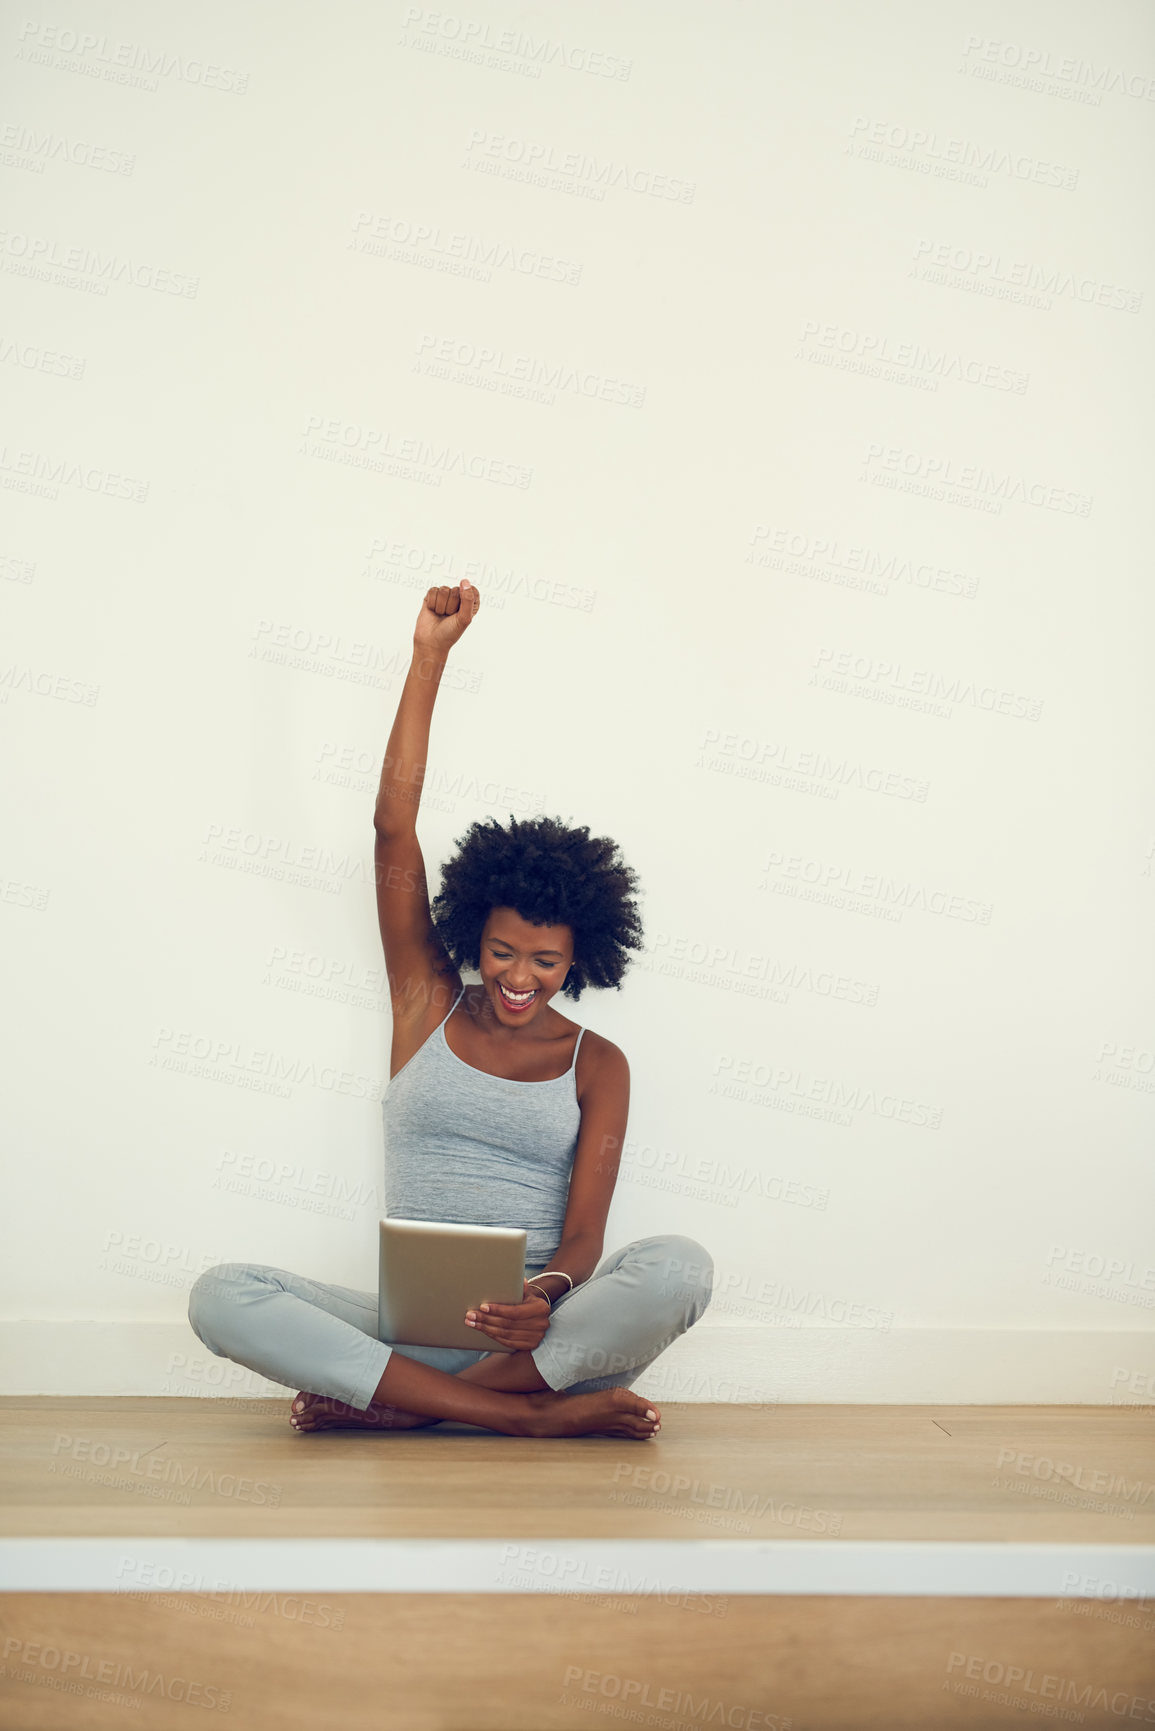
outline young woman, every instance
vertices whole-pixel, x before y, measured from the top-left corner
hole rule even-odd
[[[393,1010],[390,1081],[384,1095],[387,1213],[391,1216],[525,1228],[527,1276],[519,1304],[483,1303],[465,1319],[478,1333],[478,1351],[390,1344],[377,1338],[377,1294],[323,1284],[262,1264],[222,1264],[199,1277],[190,1294],[189,1322],[209,1350],[301,1391],[292,1403],[290,1423],[301,1432],[348,1426],[397,1431],[453,1419],[517,1437],[606,1434],[643,1441],[660,1431],[660,1411],[629,1388],[643,1370],[702,1314],[709,1300],[713,1262],[699,1243],[674,1234],[641,1239],[602,1258],[605,1227],[627,1125],[630,1070],[617,1045],[561,1015],[551,1002],[560,992],[576,1000],[585,985],[617,987],[641,938],[633,873],[612,841],[548,818],[473,825],[444,870],[442,888],[431,909],[416,822],[435,697],[449,654],[479,611],[479,592],[466,582],[428,591],[415,628],[413,656],[388,744],[375,813],[377,901]],[[481,972],[480,984],[463,986],[462,966]]]

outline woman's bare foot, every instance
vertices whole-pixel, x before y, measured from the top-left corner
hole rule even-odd
[[[544,1437],[556,1437],[601,1434],[635,1440],[647,1440],[660,1432],[660,1411],[647,1400],[622,1387],[612,1387],[602,1391],[574,1395],[552,1392],[545,1394],[530,1393],[523,1397],[529,1410],[529,1426],[527,1434]]]
[[[629,1389],[614,1387],[603,1391],[574,1395],[556,1392],[528,1392],[507,1397],[521,1405],[525,1420],[514,1420],[518,1428],[507,1433],[537,1437],[566,1437],[599,1434],[634,1440],[648,1440],[660,1432],[660,1411]],[[311,1431],[345,1428],[397,1431],[431,1426],[443,1421],[382,1403],[372,1404],[362,1412],[332,1398],[301,1392],[292,1402],[290,1423],[296,1430]]]
[[[334,1399],[301,1391],[291,1405],[290,1423],[294,1428],[303,1431],[316,1431],[334,1428],[353,1428],[389,1431],[410,1429],[433,1425],[442,1421],[386,1405],[371,1405],[363,1412]]]

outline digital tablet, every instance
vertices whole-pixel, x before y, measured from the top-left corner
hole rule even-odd
[[[523,1300],[526,1236],[525,1230],[393,1218],[380,1221],[379,1338],[390,1344],[469,1348],[476,1351],[510,1351],[464,1321],[465,1312],[487,1301],[514,1304]]]

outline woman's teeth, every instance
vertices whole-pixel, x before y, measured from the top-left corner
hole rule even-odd
[[[511,1009],[519,1009],[527,1007],[536,995],[536,990],[524,993],[511,993],[499,983],[498,988],[503,999]]]

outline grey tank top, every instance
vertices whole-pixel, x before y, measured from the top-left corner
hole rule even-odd
[[[571,1065],[563,1076],[540,1082],[521,1082],[484,1073],[458,1057],[446,1042],[445,1025],[464,993],[464,985],[445,1019],[387,1084],[382,1100],[385,1144],[385,1212],[387,1216],[526,1229],[526,1270],[541,1271],[552,1258],[560,1242],[581,1117],[576,1090],[577,1055],[584,1029],[579,1032]]]

